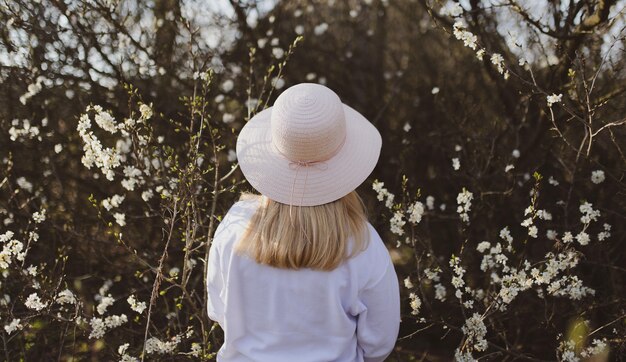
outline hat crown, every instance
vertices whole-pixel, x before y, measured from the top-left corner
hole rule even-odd
[[[346,124],[344,111],[342,103],[338,95],[328,88],[322,85],[310,83],[302,83],[286,89],[277,99],[272,109],[270,121],[271,133],[273,146],[289,160],[303,162],[324,161],[332,157],[343,144],[346,134]]]

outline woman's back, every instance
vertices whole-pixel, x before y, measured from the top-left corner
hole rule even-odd
[[[367,248],[331,271],[282,269],[260,264],[250,257],[234,251],[235,243],[242,238],[250,220],[260,204],[260,198],[236,202],[231,208],[216,231],[209,258],[208,293],[210,302],[208,308],[209,317],[219,322],[225,333],[225,342],[218,355],[219,361],[259,361],[263,362],[300,361],[382,361],[390,352],[397,338],[399,323],[399,293],[396,275],[388,253],[375,229],[367,223],[370,239]]]

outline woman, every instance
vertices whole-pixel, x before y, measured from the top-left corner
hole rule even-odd
[[[379,235],[367,220],[364,205],[354,190],[371,174],[380,154],[381,136],[374,126],[355,110],[344,104],[333,91],[321,85],[302,83],[285,90],[271,107],[257,114],[242,128],[237,141],[237,158],[244,176],[261,195],[244,194],[229,210],[215,232],[208,262],[208,316],[222,327],[226,337],[217,357],[218,361],[292,362],[361,361],[382,361],[390,354],[397,338],[400,320],[399,288],[395,271],[389,255]]]

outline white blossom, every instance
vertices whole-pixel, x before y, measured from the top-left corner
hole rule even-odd
[[[435,286],[435,297],[436,299],[441,301],[445,301],[447,293],[445,286],[444,286],[438,282]]]
[[[16,180],[18,187],[31,193],[33,190],[33,185],[31,182],[27,181],[25,177],[20,177]]]
[[[222,90],[227,93],[231,91],[234,87],[234,81],[230,79],[228,79],[224,81],[221,86]]]
[[[197,358],[200,357],[200,356],[202,352],[202,348],[200,344],[195,342],[193,342],[191,348],[190,355]]]
[[[426,205],[429,211],[434,209],[434,204],[435,198],[432,196],[430,195],[426,197]]]
[[[8,324],[3,326],[7,334],[12,334],[13,332],[17,330],[20,330],[24,327],[20,324],[21,320],[22,319],[14,319]]]
[[[36,223],[40,223],[46,220],[46,210],[42,208],[41,212],[37,212],[33,213],[32,218],[35,222]]]
[[[114,215],[113,215],[117,224],[121,226],[125,226],[126,224],[125,218],[125,214],[121,213],[114,213]]]
[[[600,211],[598,210],[594,210],[591,203],[587,202],[585,202],[580,205],[579,210],[582,214],[581,218],[580,219],[582,223],[587,224],[591,223],[591,221],[597,221],[599,216],[600,216]]]
[[[582,231],[580,233],[575,236],[577,237],[575,237],[579,244],[584,246],[589,244],[590,240],[590,238],[588,234],[586,232]]]
[[[153,189],[147,189],[147,190],[142,192],[141,196],[143,200],[147,202],[148,201],[152,198],[154,194],[152,190]]]
[[[581,356],[585,358],[590,358],[606,352],[608,351],[608,347],[606,341],[606,339],[601,340],[597,339],[594,339],[591,344],[591,346],[589,346],[582,351],[581,352]]]
[[[104,208],[108,211],[115,207],[119,207],[124,200],[125,196],[116,194],[109,198],[104,199],[101,203]]]
[[[112,305],[115,301],[110,295],[108,295],[102,297],[99,304],[98,304],[96,309],[97,309],[98,314],[103,315],[106,311],[108,307]]]
[[[151,354],[170,354],[174,352],[177,346],[180,342],[180,338],[181,337],[177,336],[171,340],[166,342],[162,341],[155,337],[151,337],[146,341],[145,346],[146,353]]]
[[[406,223],[407,222],[403,220],[403,213],[400,211],[396,211],[393,216],[390,220],[391,228],[391,232],[400,236],[404,235],[404,231],[403,227]]]
[[[556,240],[558,233],[554,230],[550,229],[546,231],[546,235],[547,239],[552,240]]]
[[[457,211],[460,216],[462,221],[469,224],[469,216],[468,212],[470,211],[471,206],[471,202],[473,198],[473,194],[464,188],[463,188],[461,192],[457,195],[457,205],[458,203]]]
[[[326,32],[328,28],[329,27],[327,23],[323,23],[314,27],[314,34],[319,36]]]
[[[95,317],[91,319],[90,324],[92,330],[89,336],[90,339],[94,338],[98,339],[103,337],[108,330],[115,328],[120,326],[128,321],[126,314],[122,314],[118,316],[118,315],[109,316],[103,319]]]
[[[477,36],[470,32],[466,30],[465,26],[462,21],[458,20],[453,24],[453,33],[456,38],[463,41],[465,46],[475,50],[477,46],[476,41],[477,43]]]
[[[55,300],[58,304],[76,304],[76,299],[74,295],[69,289],[62,290],[64,291],[59,292]]]
[[[97,125],[99,126],[104,130],[112,134],[117,132],[117,127],[114,119],[109,112],[101,110],[95,114],[94,119]]]
[[[284,50],[282,48],[278,47],[274,47],[272,50],[272,52],[273,56],[277,59],[279,59],[283,58],[284,54]]]
[[[447,3],[445,7],[444,7],[440,10],[440,14],[443,16],[457,17],[463,14],[463,9],[460,5],[459,3],[453,2],[451,3]]]
[[[409,206],[407,211],[409,215],[408,221],[414,224],[418,224],[420,222],[425,211],[424,206],[420,201],[415,202]]]
[[[30,294],[25,302],[25,306],[30,309],[35,309],[33,310],[39,311],[43,309],[47,306],[47,304],[42,302],[40,298],[36,293],[31,293],[33,294]]]
[[[410,293],[409,295],[411,310],[411,314],[415,315],[419,314],[419,311],[422,303],[419,297],[414,293]]]
[[[595,170],[597,171],[593,171],[591,175],[591,180],[594,184],[598,184],[602,183],[605,179],[605,175],[604,171],[600,170]]]
[[[150,106],[145,104],[141,104],[139,108],[142,120],[146,120],[150,119],[153,115],[153,111],[151,107]]]
[[[459,170],[460,168],[460,162],[459,158],[452,158],[452,163],[454,171],[455,170]]]
[[[563,234],[562,241],[565,243],[569,243],[573,241],[573,236],[571,232],[568,231]]]
[[[144,313],[143,312],[146,308],[146,303],[144,302],[137,301],[134,296],[135,295],[132,295],[127,298],[127,302],[128,302],[132,310],[140,314]]]
[[[553,104],[561,102],[562,98],[562,94],[553,94],[548,96],[547,97],[547,101],[548,107],[552,107]]]
[[[480,314],[474,313],[471,317],[466,320],[465,325],[461,328],[469,345],[471,349],[478,351],[482,351],[486,350],[487,346],[487,341],[485,337],[487,333],[487,329]]]
[[[496,66],[497,71],[501,74],[504,74],[504,60],[501,54],[495,53],[491,56],[490,60],[492,64]]]

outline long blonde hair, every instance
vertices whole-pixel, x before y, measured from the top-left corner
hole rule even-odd
[[[293,206],[293,215],[289,205],[274,201],[264,196],[245,193],[239,199],[261,198],[259,207],[252,217],[244,234],[235,247],[237,252],[246,254],[259,263],[280,268],[293,269],[308,268],[327,271],[333,270],[346,260],[366,248],[369,238],[366,209],[362,200],[355,190],[340,199],[329,203],[317,206]],[[348,243],[352,236],[353,244]]]

